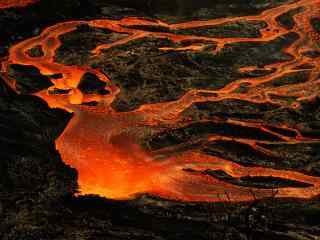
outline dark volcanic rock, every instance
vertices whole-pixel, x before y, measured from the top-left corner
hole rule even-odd
[[[185,52],[161,51],[160,49],[166,47],[179,47],[179,45],[168,40],[158,39],[142,39],[130,42],[130,43],[109,49],[103,51],[103,55],[96,58],[89,58],[88,49],[95,48],[92,40],[86,49],[82,44],[75,44],[82,35],[77,32],[69,33],[59,50],[56,58],[58,62],[70,65],[76,64],[83,65],[86,63],[94,66],[97,65],[112,79],[112,81],[120,86],[121,92],[112,106],[119,111],[127,111],[132,110],[138,107],[142,104],[179,99],[189,88],[202,89],[218,89],[233,81],[250,76],[248,74],[239,72],[237,68],[248,66],[257,65],[262,67],[269,64],[288,61],[292,59],[292,56],[281,51],[292,44],[298,39],[298,35],[293,32],[281,36],[270,42],[245,42],[230,44],[226,45],[219,53],[215,54],[210,53],[216,48],[212,43],[208,44],[208,48],[200,52],[184,51]],[[250,77],[264,76],[272,73],[272,71],[258,71]],[[85,49],[84,52],[79,47]]]
[[[238,22],[233,22],[225,24],[218,25],[214,27],[202,28],[187,30],[176,31],[177,33],[182,34],[194,35],[210,37],[221,38],[229,38],[233,37],[244,38],[248,38],[253,37],[251,38],[259,37],[261,36],[260,31],[262,29],[267,27],[267,24],[265,22],[253,21],[236,21]]]
[[[311,24],[313,28],[316,32],[320,33],[320,18],[312,18],[310,21]]]
[[[172,22],[203,19],[210,19],[222,17],[249,15],[257,14],[266,9],[278,6],[285,3],[294,2],[294,0],[281,0],[275,1],[271,0],[253,1],[255,0],[244,1],[222,0],[213,1],[209,0],[200,0],[196,1],[192,0],[135,0],[131,1],[125,0],[119,0],[107,1],[99,0],[94,2],[96,6],[107,7],[111,5],[121,7],[125,9],[135,9],[146,15],[160,18],[160,19]],[[106,13],[110,13],[107,10]]]
[[[0,109],[1,121],[0,125],[1,131],[0,143],[1,149],[1,156],[2,170],[6,172],[7,176],[1,183],[1,190],[8,193],[31,194],[44,195],[41,197],[51,196],[53,200],[58,196],[72,195],[76,189],[76,176],[75,171],[65,166],[54,146],[54,141],[62,132],[71,116],[70,114],[58,109],[49,109],[45,102],[35,97],[21,96],[15,98],[6,96],[0,98]]]
[[[277,21],[284,27],[290,30],[293,29],[293,28],[296,24],[293,18],[296,14],[303,12],[305,10],[301,7],[297,8],[296,8],[285,13],[276,18]]]
[[[23,8],[17,8],[1,9],[0,18],[0,27],[2,31],[0,38],[2,45],[0,48],[0,55],[5,55],[8,49],[3,47],[8,46],[22,40],[20,39],[31,37],[37,35],[45,27],[59,22],[65,20],[77,18],[82,18],[88,15],[94,14],[94,10],[87,0],[69,0],[62,3],[54,0],[42,0]]]
[[[27,96],[17,96],[12,92],[8,95],[1,95],[0,100],[0,171],[1,175],[0,182],[0,203],[1,207],[0,222],[1,235],[7,239],[26,239],[31,236],[36,237],[45,220],[49,215],[53,216],[60,207],[56,204],[63,199],[74,194],[77,190],[76,171],[65,165],[60,158],[59,153],[55,150],[54,141],[57,136],[61,134],[71,116],[62,110],[56,109],[50,109],[45,102],[35,97]],[[1,79],[0,80],[0,86],[4,85]]]
[[[23,94],[30,94],[46,89],[51,86],[53,86],[52,82],[51,82],[49,77],[42,75],[38,69],[36,67],[32,66],[21,65],[15,64],[11,64],[9,67],[9,75],[11,78],[16,80],[16,86],[17,90]]]
[[[64,43],[57,51],[55,58],[59,61],[63,58],[63,63],[69,65],[84,65],[88,63],[91,58],[91,51],[97,46],[101,44],[106,44],[111,43],[127,36],[126,34],[117,33],[113,32],[103,29],[90,28],[89,26],[84,25],[75,31],[66,34],[60,37],[60,40]],[[77,42],[77,44],[74,43]]]
[[[10,96],[15,95],[15,92],[7,85],[2,77],[1,73],[0,75],[0,96],[2,97],[6,96]]]
[[[82,78],[78,86],[78,89],[82,90],[80,91],[86,94],[91,94],[93,93],[100,94],[104,95],[107,94],[107,90],[105,90],[106,84],[106,83],[100,80],[99,79],[98,77],[91,73],[86,73]]]
[[[39,45],[29,50],[28,51],[28,55],[31,57],[40,57],[44,55],[42,47]]]
[[[230,137],[238,137],[246,139],[265,140],[270,141],[270,144],[260,144],[266,149],[272,151],[272,155],[260,152],[245,144],[235,141],[216,141],[203,147],[203,151],[211,155],[220,157],[226,159],[248,166],[257,165],[282,169],[300,170],[309,174],[318,176],[319,172],[319,166],[318,162],[320,158],[319,143],[317,142],[301,143],[292,145],[284,143],[279,143],[277,139],[256,129],[252,129],[244,127],[236,126],[226,123],[196,123],[201,120],[221,118],[219,119],[227,119],[231,118],[249,122],[256,121],[262,121],[266,127],[268,123],[278,126],[285,124],[301,131],[304,136],[319,137],[319,126],[318,122],[320,108],[319,99],[315,99],[312,103],[306,103],[301,109],[297,110],[288,109],[270,104],[257,104],[236,100],[227,100],[216,102],[212,102],[196,103],[184,112],[185,119],[192,119],[193,123],[185,127],[164,132],[146,140],[145,145],[154,150],[158,150],[176,144],[185,143],[191,139],[189,148],[195,143],[200,143],[206,140],[208,134]],[[296,137],[296,132],[285,129],[267,127],[270,129],[285,136]]]
[[[230,183],[241,186],[249,187],[262,188],[266,189],[270,188],[272,189],[276,188],[291,187],[309,187],[313,185],[297,181],[273,177],[252,177],[248,176],[239,178],[234,178],[231,176],[222,171],[218,170],[214,171],[212,170],[209,170],[205,171],[205,175],[206,174]]]

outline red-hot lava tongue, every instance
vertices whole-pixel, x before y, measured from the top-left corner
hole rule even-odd
[[[245,167],[227,160],[190,150],[160,159],[155,153],[143,150],[138,144],[139,137],[148,131],[166,126],[176,127],[187,123],[180,114],[194,103],[205,102],[217,102],[227,99],[245,100],[256,103],[270,103],[290,108],[298,108],[301,101],[311,101],[319,92],[319,80],[320,62],[312,59],[313,69],[309,80],[303,83],[284,86],[266,87],[265,83],[285,74],[295,71],[296,67],[312,62],[300,54],[302,50],[314,49],[319,38],[310,25],[310,19],[320,14],[320,0],[301,0],[264,11],[261,15],[218,19],[203,21],[196,21],[174,24],[138,18],[127,18],[120,20],[109,20],[73,21],[60,23],[44,30],[41,35],[26,40],[12,47],[8,59],[3,65],[3,72],[7,72],[10,64],[32,65],[38,68],[43,75],[51,75],[62,73],[62,78],[52,80],[54,86],[45,91],[38,92],[36,95],[46,100],[51,107],[58,107],[74,112],[74,117],[56,143],[63,160],[78,170],[81,194],[99,194],[110,198],[123,199],[129,198],[139,193],[149,193],[172,199],[191,201],[243,201],[273,196],[275,190],[241,186],[223,181],[203,173],[207,170],[222,170],[233,178],[250,177],[274,177],[306,183],[307,187],[283,187],[276,190],[276,197],[312,198],[320,194],[320,178],[309,176],[298,172],[260,167]],[[126,37],[109,44],[98,45],[91,53],[95,56],[99,55],[103,49],[108,49],[125,44],[131,41],[144,38],[169,39],[180,44],[183,40],[197,40],[197,44],[179,48],[162,48],[161,51],[201,51],[209,41],[216,44],[218,48],[210,54],[217,54],[226,44],[242,42],[260,42],[270,41],[289,32],[287,28],[283,28],[275,21],[278,16],[298,7],[304,7],[304,11],[295,15],[294,19],[297,24],[292,30],[301,37],[284,51],[293,56],[294,60],[269,65],[264,67],[277,69],[273,73],[263,77],[243,79],[233,82],[218,90],[191,90],[176,101],[153,104],[146,104],[131,112],[117,112],[109,106],[120,91],[102,72],[89,66],[69,66],[54,62],[56,50],[62,45],[58,37],[75,30],[78,26],[85,25],[127,34]],[[260,30],[261,36],[254,38],[217,38],[148,31],[141,27],[164,27],[173,31],[212,26],[241,20],[266,22],[269,26]],[[258,129],[277,137],[287,144],[318,141],[318,139],[305,138],[295,129],[290,129],[298,134],[294,137],[289,137],[268,129],[260,123],[230,120],[231,124]],[[83,75],[89,72],[108,84],[106,88],[110,93],[106,95],[92,94],[85,94],[77,88]],[[212,142],[221,140],[242,142],[259,151],[266,152],[259,144],[258,140],[213,135],[208,137],[207,141]],[[36,57],[28,56],[27,51],[40,45],[44,55]],[[296,101],[290,104],[279,99],[270,98],[271,94],[290,97],[295,97]],[[248,90],[245,94],[236,91],[243,83],[247,84]],[[253,71],[259,67],[254,66],[240,69],[240,73]],[[93,101],[98,102],[98,106],[92,107],[80,105]],[[58,90],[68,90],[67,94],[48,94]],[[11,86],[15,89],[15,82],[10,82]],[[289,129],[285,126],[273,126],[285,129]]]

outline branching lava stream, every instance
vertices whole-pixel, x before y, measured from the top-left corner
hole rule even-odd
[[[319,36],[310,23],[310,19],[320,15],[320,0],[300,0],[267,10],[256,16],[232,17],[217,19],[170,24],[161,21],[132,17],[116,20],[102,19],[83,21],[74,21],[64,22],[47,28],[40,35],[23,41],[11,47],[8,58],[3,64],[2,71],[6,75],[11,64],[30,65],[37,67],[43,75],[51,76],[62,73],[62,78],[50,79],[54,85],[48,89],[35,94],[43,99],[52,107],[59,107],[75,114],[62,135],[56,140],[56,146],[65,162],[78,170],[81,194],[97,194],[116,199],[128,199],[140,193],[148,193],[171,199],[187,201],[247,201],[273,196],[278,197],[311,198],[320,194],[320,178],[291,170],[280,170],[264,167],[246,167],[236,163],[192,149],[180,150],[175,145],[158,151],[148,151],[140,147],[139,140],[149,133],[157,133],[169,129],[174,129],[192,124],[192,120],[184,118],[182,113],[195,103],[216,102],[228,99],[243,100],[254,103],[270,103],[288,108],[297,109],[303,101],[311,101],[318,96],[320,88],[320,58],[312,59],[305,57],[302,53],[308,50],[319,50]],[[299,35],[298,39],[283,51],[292,56],[291,60],[271,64],[263,67],[265,69],[276,69],[272,73],[261,77],[240,78],[217,90],[191,89],[179,99],[173,101],[142,105],[138,109],[126,112],[115,111],[111,106],[121,89],[99,69],[88,66],[65,65],[55,62],[56,51],[62,44],[59,37],[76,30],[81,25],[88,25],[93,28],[106,29],[113,32],[121,33],[126,36],[110,43],[97,45],[91,52],[92,57],[98,57],[104,50],[123,45],[135,40],[149,38],[168,39],[178,44],[189,40],[190,45],[174,48],[170,47],[160,48],[164,53],[170,51],[202,51],[210,42],[217,47],[209,54],[217,54],[228,44],[243,42],[267,42],[294,31]],[[264,21],[268,26],[260,30],[261,36],[253,38],[222,38],[192,35],[183,35],[174,32],[181,30],[194,29],[230,23],[237,21]],[[236,126],[257,129],[280,139],[282,143],[290,145],[307,142],[319,142],[317,138],[305,137],[300,132],[285,125],[269,126],[260,122],[253,122],[236,119],[223,119],[215,118],[201,121],[220,123],[227,123]],[[225,181],[206,174],[207,170],[222,171],[234,178],[251,177],[273,177],[307,183],[306,187],[259,188],[242,186]],[[221,140],[242,143],[259,152],[272,155],[272,151],[265,149],[263,145],[273,144],[272,140],[259,140],[210,134],[199,144],[203,145]],[[313,65],[308,81],[284,86],[272,86],[265,84],[285,74],[299,71],[299,67],[308,64]],[[82,77],[87,73],[94,74],[102,81],[107,83],[106,88],[109,94],[88,94],[81,92],[78,86]],[[290,30],[283,27],[276,21],[276,17],[302,6],[304,10],[294,16],[295,26]],[[27,51],[41,45],[43,56],[28,56]],[[295,136],[288,136],[275,131],[271,127],[296,132]],[[243,73],[258,70],[259,66],[247,66],[238,70]],[[273,98],[274,95],[295,98],[293,102],[284,101],[280,98]],[[6,76],[11,87],[17,90],[15,81]],[[58,90],[68,90],[67,94],[51,94]],[[248,87],[245,93],[238,91],[244,84]],[[91,102],[99,102],[96,106],[84,105]],[[169,32],[149,30],[164,28]]]

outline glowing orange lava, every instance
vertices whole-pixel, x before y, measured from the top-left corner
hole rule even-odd
[[[79,184],[82,195],[90,193],[117,199],[128,199],[139,193],[149,193],[172,199],[191,201],[244,201],[273,196],[274,190],[239,186],[202,174],[207,169],[223,171],[236,178],[248,176],[278,177],[307,183],[313,186],[301,188],[287,187],[277,189],[276,197],[312,198],[320,194],[320,178],[293,171],[277,170],[261,167],[244,167],[238,164],[193,150],[178,152],[170,156],[161,156],[161,152],[148,152],[139,146],[139,138],[148,133],[188,125],[191,121],[184,119],[181,113],[193,104],[200,102],[216,102],[226,99],[236,99],[259,103],[271,103],[286,107],[296,108],[300,102],[312,99],[319,94],[320,82],[318,78],[320,71],[320,61],[313,59],[312,64],[316,66],[313,70],[308,81],[288,86],[267,86],[263,84],[294,70],[299,66],[312,61],[301,54],[301,49],[316,49],[317,34],[313,31],[309,21],[312,16],[319,16],[320,8],[320,0],[301,0],[264,11],[256,16],[233,17],[203,21],[195,21],[173,24],[133,17],[116,20],[101,19],[86,21],[76,21],[64,22],[47,28],[38,36],[26,40],[11,47],[8,59],[3,65],[2,72],[7,72],[7,67],[11,64],[33,65],[39,69],[43,75],[63,74],[62,78],[52,80],[55,89],[72,89],[68,94],[56,96],[44,91],[35,94],[46,100],[51,107],[58,107],[74,113],[73,118],[64,132],[56,141],[56,145],[64,161],[77,169],[79,173]],[[273,73],[262,77],[243,79],[233,82],[218,90],[191,90],[178,100],[169,102],[143,105],[136,110],[128,112],[117,112],[109,106],[120,91],[105,74],[88,66],[68,66],[53,61],[56,51],[61,45],[59,36],[75,30],[79,26],[86,24],[93,27],[103,28],[120,33],[127,33],[126,37],[108,44],[98,45],[92,52],[93,57],[99,55],[102,50],[125,44],[131,41],[148,37],[167,39],[177,42],[188,40],[203,41],[203,45],[195,44],[180,48],[162,48],[161,51],[201,51],[209,41],[219,46],[211,54],[216,54],[227,44],[241,42],[259,42],[270,41],[292,31],[296,32],[300,37],[295,43],[286,48],[285,52],[292,55],[294,60],[268,65],[263,69],[276,69]],[[152,26],[165,27],[171,30],[178,30],[214,26],[239,20],[267,22],[268,27],[261,30],[261,36],[256,38],[216,38],[149,31],[134,27],[139,26]],[[283,126],[273,126],[282,129],[297,132],[295,137],[288,137],[268,129],[265,124],[229,119],[228,122],[236,125],[257,128],[280,138],[283,143],[292,144],[319,140],[303,137],[298,130]],[[92,73],[108,84],[106,89],[110,91],[109,95],[84,94],[77,87],[83,75],[88,72]],[[206,140],[212,142],[220,140],[241,142],[250,146],[258,151],[269,154],[268,150],[261,147],[259,143],[271,143],[267,141],[211,135]],[[295,15],[296,26],[291,30],[282,27],[276,22],[276,17],[298,7],[304,7],[304,11]],[[39,57],[32,57],[27,54],[28,50],[41,45],[44,55]],[[283,96],[291,96],[297,99],[294,104],[271,98],[272,94]],[[248,84],[248,91],[243,94],[236,91],[243,83]],[[241,72],[251,72],[259,67],[249,66],[238,70]],[[90,101],[97,101],[99,106],[93,107],[79,105]],[[207,121],[222,121],[226,120],[208,119]],[[15,88],[14,80],[9,83]],[[194,171],[184,171],[190,168]]]
[[[15,7],[24,7],[30,4],[38,2],[40,0],[0,0],[0,9]]]

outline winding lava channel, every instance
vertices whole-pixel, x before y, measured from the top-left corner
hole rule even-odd
[[[266,10],[257,16],[233,17],[203,21],[196,21],[174,24],[168,24],[161,21],[133,17],[116,20],[101,19],[86,21],[74,21],[64,22],[47,28],[40,35],[23,41],[11,47],[8,58],[2,65],[2,71],[5,75],[10,64],[32,65],[38,68],[43,75],[64,74],[61,79],[52,79],[53,87],[35,94],[43,99],[52,107],[59,107],[75,114],[63,133],[56,141],[56,146],[65,162],[78,170],[81,194],[96,194],[115,199],[129,199],[140,193],[148,193],[171,199],[187,201],[208,201],[212,202],[223,201],[247,201],[273,196],[275,189],[247,187],[235,185],[204,174],[207,169],[221,170],[235,178],[248,176],[255,177],[273,177],[293,180],[310,184],[308,187],[288,187],[278,188],[275,197],[312,198],[320,194],[320,178],[289,170],[278,170],[262,167],[245,167],[227,160],[205,154],[196,150],[178,151],[174,154],[166,155],[159,152],[149,152],[141,148],[138,143],[140,138],[147,132],[154,132],[186,126],[193,121],[183,118],[181,113],[193,104],[201,102],[215,102],[227,99],[236,99],[259,103],[271,103],[291,108],[298,108],[300,101],[311,101],[318,95],[320,88],[319,74],[320,70],[320,62],[313,58],[312,63],[314,67],[308,81],[288,86],[267,87],[263,84],[287,73],[294,72],[296,67],[312,62],[300,53],[305,50],[318,48],[316,43],[320,36],[314,32],[310,24],[310,18],[320,15],[320,0],[302,0]],[[218,90],[191,90],[176,101],[142,105],[138,109],[128,112],[117,112],[110,105],[120,91],[104,73],[89,66],[67,66],[54,61],[55,52],[61,45],[59,36],[75,30],[81,25],[88,25],[92,27],[106,29],[119,33],[126,33],[126,37],[109,44],[98,45],[92,52],[92,56],[99,56],[102,50],[125,44],[138,39],[147,38],[169,39],[177,43],[187,40],[196,40],[198,44],[193,44],[184,48],[165,48],[161,51],[201,51],[209,41],[218,46],[211,54],[216,54],[227,44],[241,42],[262,42],[272,40],[291,31],[296,32],[300,38],[284,50],[295,59],[266,66],[277,70],[267,76],[237,80]],[[217,38],[140,30],[142,26],[164,27],[171,30],[179,30],[220,25],[240,20],[266,22],[268,27],[260,30],[261,37],[253,38]],[[256,128],[280,138],[285,144],[294,144],[319,140],[303,137],[298,130],[283,126],[273,126],[282,129],[296,132],[296,137],[290,137],[274,132],[262,124],[230,119],[226,121],[236,125]],[[77,88],[81,78],[87,72],[93,73],[101,80],[107,83],[106,89],[111,93],[107,95],[91,94],[84,94]],[[206,139],[207,143],[220,140],[241,142],[263,153],[269,152],[258,144],[270,142],[266,141],[211,135]],[[296,25],[293,30],[288,30],[280,26],[276,21],[276,17],[298,7],[303,7],[304,11],[293,16]],[[296,101],[290,104],[286,102],[269,98],[272,94],[295,97]],[[44,55],[39,57],[30,57],[26,51],[41,45]],[[66,94],[54,95],[49,92],[54,89],[71,90]],[[248,91],[244,94],[236,91],[244,82],[248,85]],[[95,100],[99,104],[94,107],[80,105]],[[255,71],[256,66],[241,69],[241,71]],[[15,91],[15,81],[7,79]],[[208,119],[207,121],[220,121],[218,120]],[[184,171],[190,168],[194,171]]]

